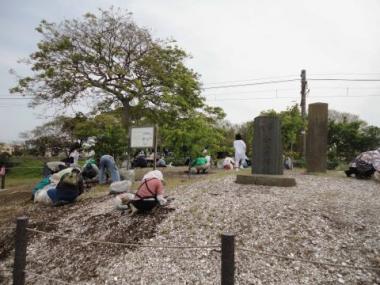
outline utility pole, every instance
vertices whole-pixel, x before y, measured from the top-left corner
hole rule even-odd
[[[301,109],[301,114],[304,119],[305,119],[306,115],[306,89],[307,85],[306,76],[306,70],[301,70],[301,101],[300,105]]]
[[[306,93],[307,85],[306,74],[306,70],[301,70],[301,101],[300,105],[301,109],[301,115],[305,123],[306,117]],[[302,149],[302,156],[305,157],[306,151],[306,133],[305,126],[304,126],[301,133]]]

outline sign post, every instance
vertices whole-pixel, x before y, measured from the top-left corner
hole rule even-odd
[[[157,153],[158,137],[158,127],[159,126],[155,125],[154,130],[154,135],[155,133],[154,140],[154,160],[153,169],[156,170],[157,164],[156,159],[157,161]]]
[[[144,127],[131,127],[130,146],[132,148],[154,148],[154,161],[153,168],[156,169],[157,146],[157,131],[158,127],[156,126],[148,126]]]

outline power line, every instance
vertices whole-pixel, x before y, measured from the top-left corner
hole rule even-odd
[[[226,81],[210,82],[204,83],[205,85],[224,84],[228,83],[245,82],[256,81],[272,79],[291,78],[298,76],[294,74],[291,75],[276,76],[270,77],[264,77],[248,79],[240,80],[230,80]],[[364,75],[368,76],[368,75],[372,76],[376,75],[380,75],[380,73],[312,73],[311,76],[364,76]]]
[[[221,85],[217,86],[204,87],[203,90],[217,89],[226,88],[242,87],[249,86],[261,85],[272,84],[284,83],[288,82],[301,81],[298,79],[288,79],[286,80],[280,80],[266,81],[249,83],[241,84]],[[309,78],[306,80],[311,81],[339,81],[360,82],[380,82],[380,79],[355,78],[348,79],[346,78]]]
[[[360,82],[380,82],[380,79],[361,79],[357,78],[353,79],[341,78],[309,78],[306,80],[311,81],[343,81]]]
[[[247,82],[263,80],[275,79],[286,78],[292,78],[296,76],[298,76],[293,74],[291,75],[284,76],[268,77],[264,77],[251,79],[239,80],[222,81],[216,82],[209,82],[205,83],[205,85],[222,84],[232,83],[241,82]]]
[[[369,75],[380,75],[380,73],[312,73],[308,75],[315,76],[352,76]]]
[[[281,88],[277,89],[268,89],[256,90],[246,91],[228,92],[209,93],[204,94],[204,96],[210,96],[223,95],[227,95],[244,94],[263,93],[273,93],[283,91],[299,91],[299,89],[295,88]],[[380,90],[380,87],[379,88]]]
[[[0,100],[27,100],[35,98],[33,97],[12,97],[2,96],[1,95]]]
[[[267,81],[257,82],[242,84],[223,85],[217,86],[205,87],[201,89],[207,90],[212,89],[229,88],[238,87],[251,86],[258,85],[273,84],[289,82],[299,81],[299,79],[290,79],[286,80],[279,80]]]
[[[208,101],[243,101],[260,100],[264,100],[283,99],[297,99],[300,97],[298,96],[289,96],[285,97],[263,97],[243,98],[224,98],[216,99],[208,98]],[[309,96],[307,97],[311,99],[316,98],[347,98],[376,97],[380,97],[380,94],[370,94],[366,95],[348,95],[350,96],[344,95],[340,95],[320,96]]]
[[[230,92],[225,92],[205,93],[204,96],[209,97],[214,97],[220,95],[227,95],[246,94],[267,93],[273,93],[285,91],[292,91],[299,92],[299,88],[292,88],[267,89],[257,90],[244,91]],[[342,86],[316,86],[309,89],[314,90],[323,89],[340,90],[345,90],[349,89],[350,91],[353,90],[373,90],[380,89],[380,86],[370,87],[362,87]]]

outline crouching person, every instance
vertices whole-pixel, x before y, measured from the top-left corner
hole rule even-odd
[[[350,163],[349,168],[345,173],[349,177],[352,175],[359,179],[369,179],[374,173],[377,180],[380,172],[380,147],[378,149],[361,153]]]
[[[99,179],[99,169],[96,164],[96,160],[94,159],[90,159],[86,161],[82,168],[82,175],[84,182],[85,187],[88,188],[89,188],[94,184],[98,183]]]
[[[192,162],[191,167],[191,168],[195,168],[198,175],[201,172],[206,174],[210,167],[210,163],[208,159],[205,157],[198,157]]]
[[[56,176],[51,179],[52,183],[46,186],[40,190],[35,193],[34,202],[43,204],[48,205],[52,205],[57,206],[65,204],[74,202],[78,196],[80,196],[83,192],[83,180],[81,176],[80,170],[76,168],[71,168],[71,172],[67,173],[67,169],[65,172],[59,179],[59,181],[53,181],[59,177],[60,172],[56,174]]]
[[[118,209],[125,210],[130,210],[132,213],[138,211],[143,212],[147,212],[160,205],[161,206],[166,205],[168,201],[164,198],[164,194],[163,175],[160,170],[154,170],[149,172],[144,176],[136,193],[134,194],[130,193],[126,193],[116,196],[116,205]]]

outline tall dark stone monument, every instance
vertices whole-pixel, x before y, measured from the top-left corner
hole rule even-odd
[[[253,155],[252,160],[252,174],[260,174],[283,175],[283,160],[282,156],[283,154],[281,134],[281,125],[278,117],[270,116],[260,116],[255,118],[254,123]]]
[[[309,104],[308,119],[308,125],[306,139],[306,166],[307,172],[326,172],[327,164],[327,147],[328,125],[328,103],[315,103],[313,104]]]
[[[282,187],[291,187],[296,185],[296,180],[292,177],[283,176],[283,167],[281,127],[279,118],[272,116],[260,116],[255,118],[254,123],[253,156],[252,154],[252,175],[247,175],[241,174],[237,176],[236,183],[243,184],[251,184]]]

